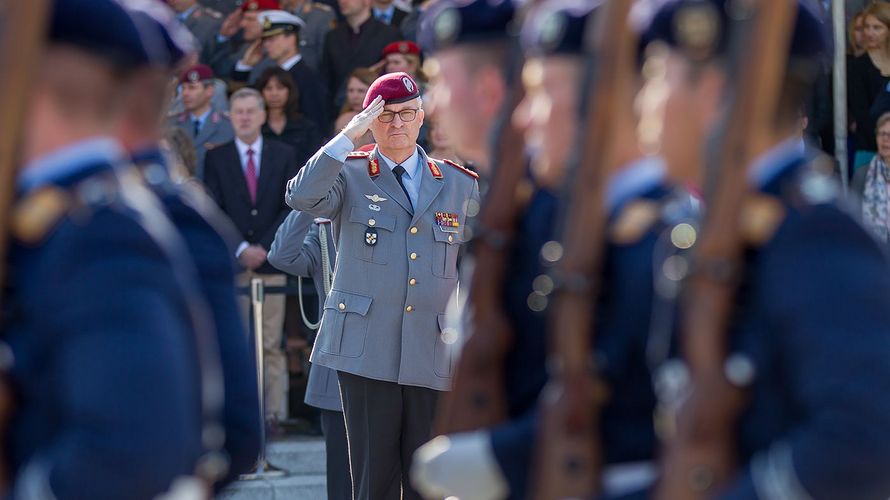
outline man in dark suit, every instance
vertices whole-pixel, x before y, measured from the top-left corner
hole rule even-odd
[[[389,44],[402,39],[400,32],[396,27],[387,25],[372,17],[370,0],[338,0],[344,21],[327,34],[322,52],[321,73],[327,82],[329,94],[337,105],[343,102],[345,83],[353,70],[360,67],[368,67],[377,63],[384,48]]]
[[[254,278],[261,278],[266,286],[283,286],[287,279],[267,262],[267,254],[277,230],[289,211],[282,197],[282,190],[289,179],[295,175],[297,168],[294,150],[285,144],[263,138],[260,131],[265,119],[264,102],[258,91],[246,87],[234,93],[230,100],[230,111],[236,139],[209,152],[206,161],[205,184],[221,210],[229,216],[243,239],[236,251],[237,260],[246,270],[238,276],[239,285],[245,286]],[[285,301],[283,295],[267,295],[264,305],[263,332],[265,378],[264,385],[266,420],[272,423],[285,417],[287,397],[286,359],[281,348]],[[246,316],[249,305],[248,298],[242,297],[241,304]]]
[[[299,92],[299,111],[318,125],[322,133],[327,133],[329,126],[327,107],[327,94],[320,75],[304,61],[300,49],[300,30],[305,23],[298,16],[282,10],[268,10],[259,14],[259,21],[263,28],[261,41],[263,50],[248,50],[236,65],[233,80],[254,82],[262,72],[253,70],[261,63],[263,52],[276,64],[290,73]]]

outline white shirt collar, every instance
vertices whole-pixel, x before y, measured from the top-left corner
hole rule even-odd
[[[615,210],[619,204],[634,196],[641,194],[652,188],[665,179],[665,168],[664,161],[658,156],[647,156],[632,162],[610,177],[606,187],[606,206],[610,213]]]
[[[29,191],[76,171],[85,166],[101,162],[116,164],[126,158],[126,154],[118,141],[110,137],[100,136],[85,140],[69,145],[29,162],[22,170],[18,177],[18,186],[23,191]]]
[[[299,63],[302,58],[302,54],[297,54],[290,58],[280,65],[281,68],[288,71],[294,66]]]
[[[783,141],[755,159],[751,167],[748,171],[748,178],[750,183],[756,187],[762,188],[785,167],[796,158],[803,158],[800,139],[796,137],[792,137]]]
[[[415,147],[413,154],[401,164],[405,169],[406,175],[412,180],[418,172],[420,157],[417,147]],[[379,157],[386,163],[390,170],[394,169],[397,164],[378,150]]]
[[[257,138],[252,144],[248,144],[244,142],[240,139],[236,137],[235,140],[236,146],[238,149],[240,155],[243,156],[247,154],[248,148],[252,149],[257,156],[262,150],[263,142],[263,137],[261,133]]]

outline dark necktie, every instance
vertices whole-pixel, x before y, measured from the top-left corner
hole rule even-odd
[[[403,176],[406,172],[405,168],[401,165],[397,165],[392,170],[400,186],[404,192],[408,200],[411,204],[413,209],[413,203],[411,202],[411,198],[409,194],[403,181]]]
[[[194,137],[197,137],[199,133],[201,127],[201,123],[200,120],[195,119],[193,123],[194,129]]]

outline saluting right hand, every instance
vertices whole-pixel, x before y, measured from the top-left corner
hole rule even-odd
[[[236,9],[226,17],[220,28],[219,33],[220,36],[229,37],[235,36],[240,28],[240,24],[242,17],[242,12],[240,8]]]
[[[366,108],[351,119],[342,132],[345,136],[351,140],[353,144],[357,144],[362,136],[368,131],[371,125],[383,111],[385,102],[381,96],[377,96]]]

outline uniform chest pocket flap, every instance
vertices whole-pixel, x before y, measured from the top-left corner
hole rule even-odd
[[[348,292],[332,290],[325,301],[323,321],[319,338],[319,349],[327,353],[347,357],[358,357],[362,355],[368,328],[368,322],[367,315],[373,299],[366,296]]]
[[[451,232],[443,231],[439,226],[433,226],[433,230],[434,242],[432,256],[432,272],[434,276],[445,278],[456,278],[458,274],[457,271],[457,261],[460,245],[463,240],[462,235],[462,231],[456,232]]]
[[[396,216],[373,211],[366,207],[352,207],[349,216],[349,222],[359,225],[353,229],[357,233],[353,237],[357,239],[353,244],[353,256],[361,260],[377,264],[388,264],[393,235],[396,225]]]

